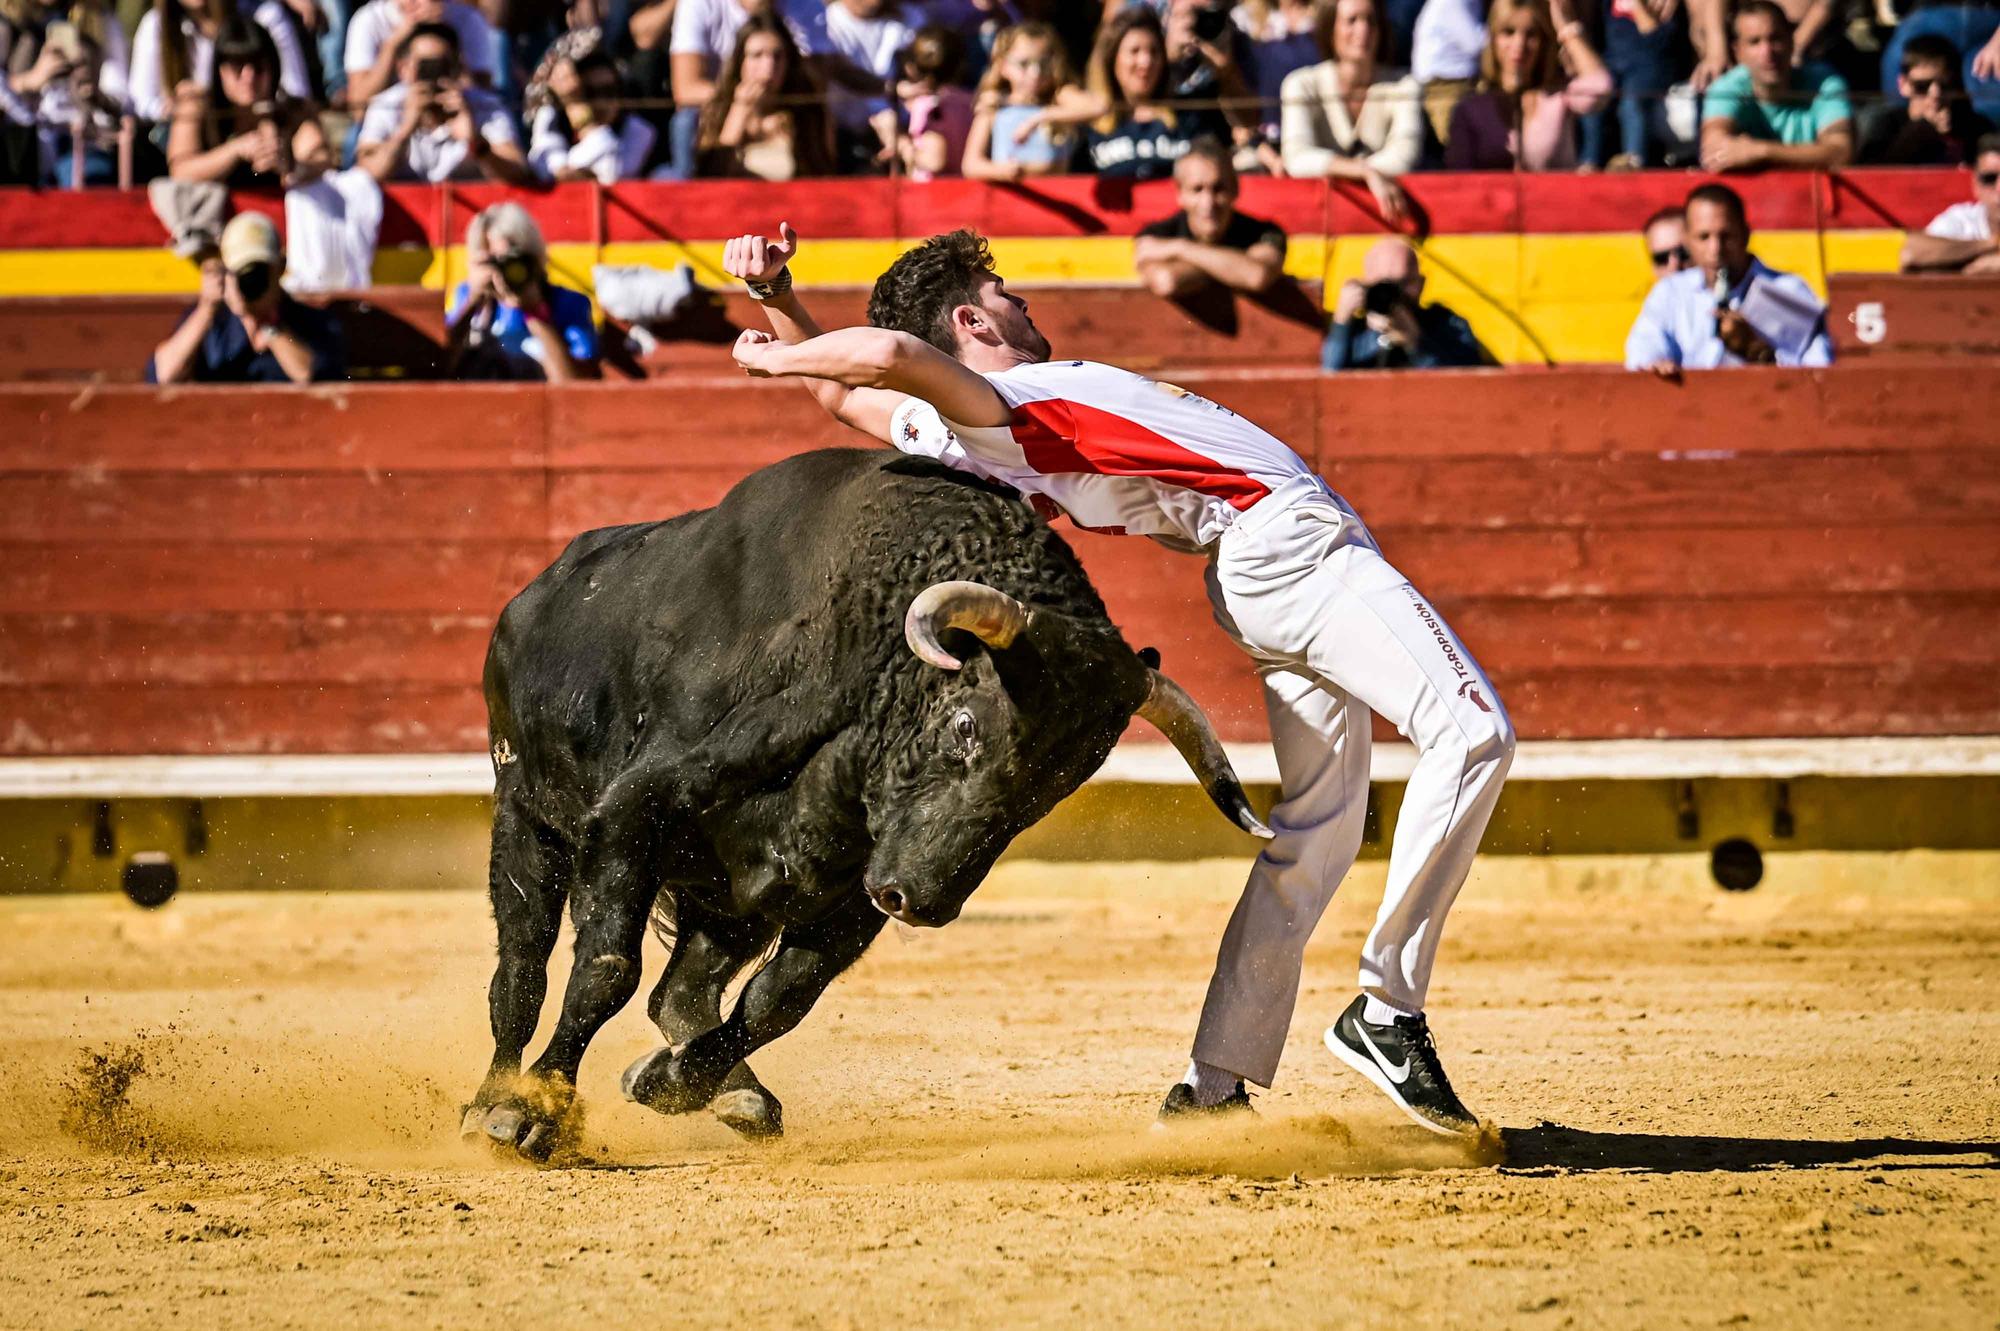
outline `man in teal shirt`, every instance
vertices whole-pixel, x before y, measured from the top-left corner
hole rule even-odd
[[[1814,61],[1793,68],[1793,26],[1784,10],[1770,0],[1747,0],[1734,11],[1731,42],[1738,65],[1712,83],[1704,96],[1701,129],[1701,164],[1709,171],[1722,172],[1777,167],[1831,169],[1847,166],[1853,155],[1853,114],[1846,84],[1831,68]]]

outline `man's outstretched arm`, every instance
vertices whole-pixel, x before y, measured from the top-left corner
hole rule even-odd
[[[985,378],[915,336],[890,329],[859,327],[833,331],[790,345],[765,334],[746,330],[733,348],[735,361],[754,377],[799,377],[829,381],[859,390],[886,390],[895,397],[916,397],[930,404],[949,421],[972,427],[1005,425],[1011,417],[1001,396]]]
[[[798,236],[787,223],[780,223],[780,239],[772,240],[760,235],[742,235],[725,243],[724,271],[748,284],[771,288],[771,294],[760,301],[773,333],[784,344],[797,344],[822,335],[822,329],[793,291],[787,266],[799,248]],[[906,395],[881,389],[849,386],[829,379],[807,378],[804,384],[827,413],[851,428],[890,443],[890,420]]]

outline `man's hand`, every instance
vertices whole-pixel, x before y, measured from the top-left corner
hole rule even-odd
[[[1398,302],[1394,309],[1386,313],[1370,313],[1366,315],[1366,326],[1375,331],[1382,344],[1413,352],[1421,338],[1421,330],[1411,306],[1406,302]]]
[[[1717,312],[1717,330],[1719,338],[1730,352],[1746,362],[1767,364],[1775,362],[1775,351],[1771,346],[1737,310],[1723,309]]]
[[[449,118],[449,126],[452,136],[470,147],[478,135],[469,104],[461,89],[455,83],[440,87],[437,99],[438,108]]]
[[[1183,242],[1179,238],[1140,235],[1135,241],[1134,258],[1136,263],[1160,262],[1181,258]]]
[[[735,237],[726,242],[723,264],[726,274],[748,283],[769,282],[786,269],[799,247],[798,236],[787,222],[781,222],[778,241],[754,233]]]
[[[1682,368],[1678,362],[1663,359],[1655,362],[1645,368],[1652,374],[1663,381],[1674,383],[1680,382],[1682,377]]]
[[[1343,324],[1351,320],[1362,310],[1366,296],[1366,290],[1363,284],[1357,280],[1349,279],[1342,284],[1339,290],[1334,313],[1334,322]]]
[[[1971,68],[1973,77],[1983,79],[2000,79],[2000,31],[1996,31],[1994,35],[1975,55]]]
[[[2000,252],[1990,252],[1974,259],[1959,271],[1972,275],[1987,275],[2000,274]]]
[[[197,317],[211,319],[216,311],[223,306],[226,300],[226,284],[224,270],[219,259],[212,258],[203,262],[200,269],[200,284],[197,297]]]
[[[1730,135],[1718,139],[1701,152],[1701,165],[1706,170],[1717,173],[1754,168],[1765,161],[1765,146],[1762,142],[1743,135]]]
[[[772,372],[765,366],[772,349],[783,346],[772,334],[753,329],[746,329],[741,333],[732,350],[734,361],[751,377],[772,377]]]

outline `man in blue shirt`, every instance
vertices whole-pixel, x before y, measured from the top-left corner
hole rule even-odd
[[[1491,365],[1496,362],[1462,317],[1444,305],[1419,303],[1424,281],[1415,253],[1401,239],[1379,240],[1364,257],[1362,280],[1343,283],[1322,349],[1322,370],[1333,372],[1350,369],[1463,367]]]
[[[455,378],[566,381],[593,375],[598,354],[592,305],[584,293],[552,283],[548,274],[546,245],[538,226],[520,204],[501,202],[476,215],[467,232],[468,278],[454,289],[446,314],[450,325],[446,359],[447,373]]]
[[[279,285],[285,260],[275,224],[267,215],[246,213],[234,217],[222,232],[219,256],[203,262],[200,293],[174,332],[157,347],[145,370],[148,383],[306,383],[344,378],[345,354],[341,329],[333,316],[293,300]]]
[[[1625,361],[1627,369],[1650,370],[1663,378],[1676,379],[1683,369],[1707,369],[1746,364],[1825,366],[1832,362],[1832,348],[1824,327],[1824,307],[1802,278],[1768,268],[1747,251],[1750,232],[1742,199],[1725,185],[1698,186],[1689,196],[1684,209],[1685,243],[1694,265],[1659,280],[1649,294],[1627,340]]]

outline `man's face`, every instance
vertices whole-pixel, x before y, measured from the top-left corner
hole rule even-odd
[[[1004,281],[996,274],[989,274],[980,285],[977,306],[993,331],[1003,344],[1027,357],[1030,362],[1038,363],[1047,360],[1050,354],[1050,345],[1028,316],[1026,301],[1006,291]]]
[[[1988,152],[1980,155],[1975,164],[1975,198],[1985,210],[1990,230],[2000,236],[2000,153]]]
[[[1187,217],[1191,234],[1196,241],[1212,244],[1218,242],[1232,219],[1238,188],[1235,177],[1204,156],[1189,155],[1183,157],[1176,166],[1174,175],[1179,205]]]
[[[1908,111],[1912,120],[1926,121],[1940,128],[1949,127],[1948,97],[1952,91],[1949,81],[1951,73],[1942,62],[1918,60],[1911,63],[1911,67],[1899,76],[1898,90],[1908,103]]]
[[[1793,39],[1790,26],[1773,20],[1767,13],[1748,13],[1737,18],[1734,30],[1734,52],[1738,61],[1749,70],[1753,83],[1761,87],[1785,86],[1790,80]]]
[[[1713,282],[1718,272],[1726,272],[1733,277],[1740,276],[1747,267],[1748,229],[1726,206],[1706,200],[1698,200],[1687,207],[1685,215],[1686,241],[1689,252],[1708,280]]]
[[[1658,220],[1644,232],[1644,241],[1656,279],[1681,271],[1690,266],[1691,258],[1686,245],[1685,225],[1680,218]]]

